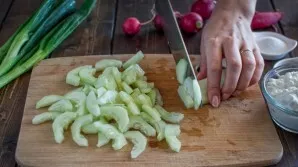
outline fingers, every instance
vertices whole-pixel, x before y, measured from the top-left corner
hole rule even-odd
[[[233,93],[236,89],[241,72],[242,67],[242,63],[241,58],[239,51],[239,47],[236,43],[236,40],[231,37],[227,37],[225,41],[224,40],[223,48],[227,62],[227,67],[226,76],[223,87],[222,88],[222,96],[223,100],[225,100],[229,98]]]
[[[197,76],[198,81],[199,80],[203,79],[207,77],[207,64],[206,55],[204,51],[204,42],[201,42],[201,46],[200,49],[201,47],[200,51],[201,49],[200,61],[199,72]]]
[[[208,99],[212,106],[214,107],[218,107],[220,103],[220,85],[222,66],[221,67],[222,56],[221,43],[218,38],[213,38],[208,40],[204,48],[204,51],[207,56],[208,54],[208,57],[206,57],[208,69],[207,67],[207,77]]]
[[[259,48],[256,46],[257,47],[253,50],[254,58],[255,56],[256,67],[254,73],[250,82],[249,86],[256,84],[260,79],[262,75],[264,68],[265,64],[264,66],[264,61],[262,56],[261,55]]]
[[[241,49],[241,51],[240,55],[242,59],[242,71],[239,80],[236,90],[235,95],[239,94],[240,92],[245,90],[249,85],[253,76],[254,72],[256,68],[256,62],[255,57],[251,49],[246,49],[246,47],[243,47],[243,49]]]

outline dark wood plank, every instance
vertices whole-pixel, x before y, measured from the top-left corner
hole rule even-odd
[[[297,30],[298,24],[298,13],[297,9],[298,1],[288,0],[279,1],[277,0],[272,0],[275,9],[284,13],[284,16],[280,22],[285,35],[293,39],[298,40],[298,28]],[[297,57],[298,55],[298,48],[296,48],[292,53],[291,57]]]
[[[288,37],[293,39],[298,40],[298,19],[297,21],[298,16],[298,12],[296,9],[297,4],[298,6],[298,1],[288,0],[280,1],[276,0],[272,0],[272,3],[275,10],[278,11],[284,12],[284,16],[280,23],[281,26],[284,34]],[[284,155],[283,159],[280,164],[277,165],[281,167],[284,166],[298,166],[298,146],[297,142],[298,136],[297,134],[290,133],[279,128],[278,127],[278,131],[282,141],[284,148]],[[290,55],[290,57],[297,57],[298,55],[298,49],[296,48]]]
[[[66,39],[60,47],[53,52],[52,57],[79,56],[97,54],[97,55],[102,54],[111,54],[111,47],[113,32],[115,15],[116,11],[116,0],[101,0],[96,2],[97,3],[95,8],[88,18],[80,26],[67,40]],[[78,4],[82,3],[85,0],[77,0]]]
[[[96,9],[92,14],[77,30],[71,37],[64,42],[62,46],[58,48],[52,57],[65,56],[71,56],[89,54],[110,54],[111,50],[112,31],[114,24],[114,17],[116,0],[99,0]],[[15,166],[15,161],[14,156],[22,117],[28,85],[30,77],[30,71],[5,87],[7,88],[0,89],[0,166]],[[4,43],[24,21],[26,19],[38,8],[43,0],[15,0],[3,24],[3,27],[0,33],[0,46]],[[79,4],[84,0],[80,0]]]
[[[0,90],[0,152],[0,166],[5,166],[9,167],[15,165],[14,153],[16,148],[20,125],[23,113],[23,109],[25,101],[30,75],[29,73],[26,73],[7,86],[7,87]],[[15,0],[8,14],[4,21],[0,34],[0,44],[2,45],[14,32],[40,5],[42,1],[40,0]]]
[[[136,17],[141,21],[139,22],[144,22],[148,20],[152,17],[150,10],[151,10],[154,2],[154,0],[144,0],[140,1],[136,0],[118,0],[117,11],[117,17],[116,22],[115,33],[113,41],[113,48],[112,53],[115,54],[135,53],[137,50],[141,50],[145,53],[169,53],[169,50],[166,39],[164,38],[163,34],[158,33],[154,30],[154,26],[151,24],[146,25],[142,27],[141,31],[138,35],[131,38],[124,35],[122,31],[122,24],[126,18],[131,17]]]
[[[0,29],[1,31],[2,24],[7,15],[8,12],[14,0],[0,0]]]
[[[270,1],[266,1],[262,0],[264,1],[258,1],[257,10],[262,11],[276,11],[276,9],[281,11],[284,12],[284,17],[281,21],[278,27],[278,31],[289,37],[297,40],[298,31],[297,30],[298,24],[297,19],[298,13],[294,8],[294,7],[296,3],[297,5],[298,1],[286,0],[288,1],[276,1],[278,0]],[[297,134],[290,133],[276,126],[277,131],[284,148],[284,154],[282,160],[277,164],[273,166],[279,167],[290,166],[298,166],[298,158],[297,160],[298,152],[298,146],[296,142],[298,138]],[[266,65],[264,75],[268,70],[272,69],[273,66],[276,61],[266,61]],[[297,47],[292,54],[291,52],[287,57],[291,57],[296,54],[298,53]]]

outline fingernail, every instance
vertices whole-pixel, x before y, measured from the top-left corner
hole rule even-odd
[[[233,96],[239,96],[241,92],[239,91],[235,91],[233,94]]]
[[[229,94],[223,94],[222,98],[223,96],[223,100],[227,100],[230,96]]]
[[[219,100],[218,96],[213,96],[212,99],[212,103],[211,103],[213,107],[218,107],[219,105]]]

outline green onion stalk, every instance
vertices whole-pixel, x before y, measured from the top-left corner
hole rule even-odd
[[[24,62],[18,64],[8,72],[1,76],[0,77],[0,88],[4,87],[7,84],[24,73],[32,68],[36,64],[47,57],[51,52],[55,49],[74,31],[86,18],[91,12],[96,4],[96,0],[85,0],[80,9],[75,11],[75,12],[64,19],[46,34],[41,40],[37,47],[33,47],[31,51],[25,54],[20,60],[20,62]],[[15,38],[19,37],[17,35]],[[15,42],[12,42],[12,46],[13,44]],[[6,60],[4,59],[2,63]],[[28,22],[31,23],[31,21]]]

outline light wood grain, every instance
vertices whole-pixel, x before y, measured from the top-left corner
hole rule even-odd
[[[150,139],[147,149],[141,156],[134,160],[130,160],[130,155],[131,145],[128,145],[120,151],[113,151],[110,145],[102,148],[96,148],[96,136],[88,136],[90,146],[86,148],[79,147],[72,140],[69,131],[65,133],[67,139],[61,144],[56,144],[54,141],[50,122],[38,126],[30,124],[33,116],[46,110],[35,110],[35,103],[42,97],[49,94],[58,94],[62,95],[73,88],[65,84],[65,77],[68,71],[74,67],[89,64],[93,64],[106,56],[71,57],[50,59],[43,61],[33,70],[28,91],[27,97],[16,154],[16,159],[19,164],[25,166],[131,166],[200,166],[257,166],[274,164],[278,162],[282,156],[283,150],[275,129],[269,115],[264,101],[258,86],[253,86],[237,98],[233,98],[225,102],[217,109],[207,106],[204,107],[198,111],[189,110],[185,110],[181,102],[178,97],[177,90],[178,85],[175,79],[175,64],[171,55],[154,54],[156,55],[147,55],[141,63],[142,68],[146,71],[149,80],[155,82],[156,86],[160,89],[164,98],[165,108],[171,111],[179,111],[185,113],[185,118],[181,125],[182,133],[180,137],[182,144],[182,148],[180,153],[174,153],[169,150],[165,142],[158,143],[155,139]],[[111,56],[117,59],[126,60],[129,56],[125,55]]]

